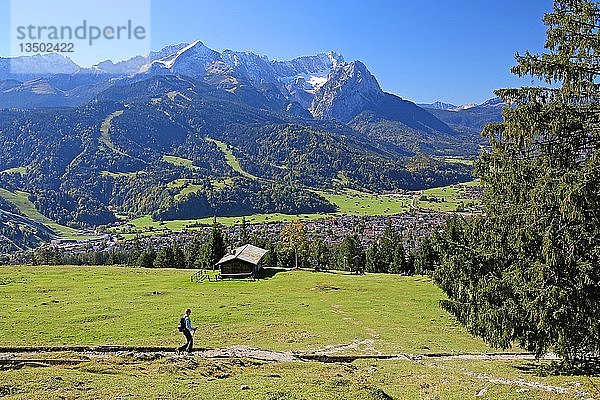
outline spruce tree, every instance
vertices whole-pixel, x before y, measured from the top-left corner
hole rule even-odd
[[[315,264],[320,267],[327,265],[330,253],[329,249],[326,243],[325,243],[321,238],[317,237],[309,242],[309,248],[310,258],[311,262]]]
[[[384,259],[381,248],[380,242],[378,239],[372,241],[366,253],[366,259],[365,268],[367,272],[378,273],[383,268],[384,264]]]
[[[108,265],[115,265],[119,264],[119,258],[118,254],[115,250],[111,250],[113,251],[110,251],[107,259],[105,264]]]
[[[249,243],[250,239],[246,220],[244,216],[242,218],[240,235],[240,239],[241,245],[244,245]]]
[[[174,240],[172,246],[173,257],[174,263],[174,268],[180,268],[178,269],[186,268],[186,259],[185,255],[183,251],[176,240]]]
[[[365,254],[359,239],[357,235],[351,235],[344,238],[340,246],[338,264],[343,266],[343,269],[354,272],[363,272],[365,268]]]
[[[402,243],[398,238],[395,244],[389,270],[389,273],[395,274],[408,273],[406,259],[406,253],[404,247]]]
[[[394,229],[392,225],[391,219],[388,219],[387,223],[381,238],[381,246],[382,264],[379,269],[379,272],[388,273],[398,273],[401,271],[403,264],[404,250],[399,235]]]
[[[224,256],[226,251],[226,247],[224,237],[220,228],[218,224],[215,219],[208,240],[203,247],[200,257],[201,257],[203,261],[201,264],[206,268],[213,268],[220,259]]]
[[[140,255],[138,258],[137,263],[138,266],[144,268],[153,268],[154,266],[154,262],[156,258],[156,253],[153,246],[149,245]]]
[[[129,265],[133,265],[137,264],[137,261],[139,257],[142,252],[142,248],[139,235],[136,235],[134,241],[133,249],[130,251],[128,259],[128,263]]]
[[[536,77],[544,86],[497,90],[497,95],[508,105],[503,112],[504,122],[488,125],[483,132],[490,138],[491,149],[482,153],[475,169],[485,189],[484,203],[486,216],[468,221],[450,220],[439,240],[440,263],[433,277],[450,297],[443,305],[474,333],[496,347],[507,348],[516,343],[539,356],[551,350],[564,357],[566,367],[600,352],[600,192],[600,92],[598,81],[600,70],[600,14],[597,2],[586,0],[555,0],[553,12],[543,18],[548,27],[545,53],[516,55],[518,65],[512,69],[517,75]]]
[[[202,244],[197,234],[192,240],[187,249],[186,260],[186,267],[191,269],[196,267],[200,265],[200,258],[202,250]]]
[[[163,246],[158,252],[154,261],[154,267],[159,268],[175,268],[175,260],[174,253],[172,247],[168,246]]]
[[[434,269],[435,263],[438,257],[434,247],[435,236],[433,239],[429,237],[424,237],[419,243],[417,248],[413,254],[414,260],[414,266],[416,274],[426,274],[432,272]]]

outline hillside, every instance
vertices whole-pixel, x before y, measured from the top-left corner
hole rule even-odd
[[[135,216],[153,214],[159,218],[198,218],[215,215],[246,215],[258,212],[300,213],[332,210],[332,206],[324,199],[302,188],[333,188],[339,174],[347,176],[350,186],[372,190],[411,189],[470,180],[468,168],[454,164],[441,165],[436,169],[416,173],[407,170],[402,159],[397,159],[397,152],[382,149],[350,129],[335,123],[299,119],[295,116],[258,109],[237,101],[235,95],[212,90],[187,78],[155,77],[131,85],[126,92],[107,90],[98,100],[83,107],[68,110],[4,111],[0,123],[1,169],[27,165],[27,174],[1,175],[0,181],[30,192],[38,209],[61,224],[77,226],[90,226],[110,223],[115,220],[113,212]],[[214,139],[227,146],[239,162],[240,170],[232,168],[219,146],[206,138]],[[180,196],[172,182],[186,180],[200,189]],[[166,162],[167,156],[189,159],[193,168]]]
[[[480,134],[484,125],[489,123],[502,121],[502,110],[505,105],[499,98],[494,98],[476,106],[475,104],[457,107],[450,105],[442,106],[438,103],[420,106],[425,108],[432,114],[452,128],[453,130],[462,134],[467,137]]]
[[[409,168],[413,156],[475,154],[479,140],[459,131],[413,103],[384,92],[363,62],[346,62],[341,55],[331,52],[284,61],[274,61],[251,53],[215,52],[199,42],[171,47],[121,63],[102,62],[89,71],[51,73],[49,66],[31,70],[32,76],[2,76],[4,94],[20,92],[37,85],[27,96],[18,94],[19,105],[0,94],[0,107],[18,107],[0,111],[0,172],[0,187],[27,192],[38,212],[64,226],[91,227],[115,223],[117,215],[134,218],[150,214],[156,219],[180,219],[272,213],[296,214],[335,211],[335,206],[313,190],[351,188],[365,191],[416,190],[471,180],[470,166],[431,160],[419,168]],[[43,58],[48,64],[71,65],[55,58]],[[66,96],[68,104],[59,99]]]

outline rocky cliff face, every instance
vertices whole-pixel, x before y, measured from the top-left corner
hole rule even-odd
[[[277,61],[249,52],[243,52],[226,50],[221,53],[216,52],[206,47],[200,42],[196,42],[180,49],[176,53],[154,60],[139,68],[141,74],[160,75],[173,74],[189,76],[202,80],[210,84],[215,84],[227,90],[234,91],[245,85],[250,85],[268,98],[272,99],[277,103],[285,102],[284,106],[295,108],[300,107],[308,110],[316,91],[327,82],[329,74],[344,63],[343,55],[333,52],[322,53],[312,56],[306,56],[287,61]]]
[[[384,94],[375,78],[368,70],[364,64],[359,61],[354,61],[350,63],[343,65],[336,69],[328,76],[328,80],[321,88],[316,91],[314,98],[310,107],[310,111],[315,118],[326,119],[336,119],[342,122],[347,122],[360,113],[370,107],[374,105],[383,98]]]
[[[219,53],[206,47],[201,41],[196,41],[181,49],[175,53],[154,61],[141,67],[141,73],[160,74],[166,75],[169,74],[174,74],[192,77],[193,78],[202,78],[206,73],[208,65],[220,59]]]

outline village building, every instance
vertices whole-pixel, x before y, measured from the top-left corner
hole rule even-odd
[[[260,270],[262,266],[261,261],[264,255],[269,251],[249,244],[234,249],[229,252],[215,264],[220,268],[220,278],[224,279],[228,278],[232,279],[239,278],[257,278]]]

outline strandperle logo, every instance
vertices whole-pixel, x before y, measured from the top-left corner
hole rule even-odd
[[[147,37],[147,29],[143,26],[134,24],[132,20],[128,20],[126,24],[115,26],[100,26],[89,24],[87,20],[83,20],[81,24],[75,27],[69,26],[40,26],[32,25],[16,27],[16,40],[44,42],[53,41],[70,41],[76,39],[85,41],[91,46],[98,40],[145,40]]]
[[[11,72],[15,74],[46,73],[64,73],[72,70],[73,63],[83,68],[82,72],[94,72],[90,67],[105,60],[124,60],[140,54],[148,54],[151,49],[150,31],[151,15],[151,0],[11,0],[10,50],[14,60],[11,64]],[[72,60],[61,62],[56,57],[50,58],[56,62],[39,62],[35,65],[24,61],[22,56],[57,53]]]

